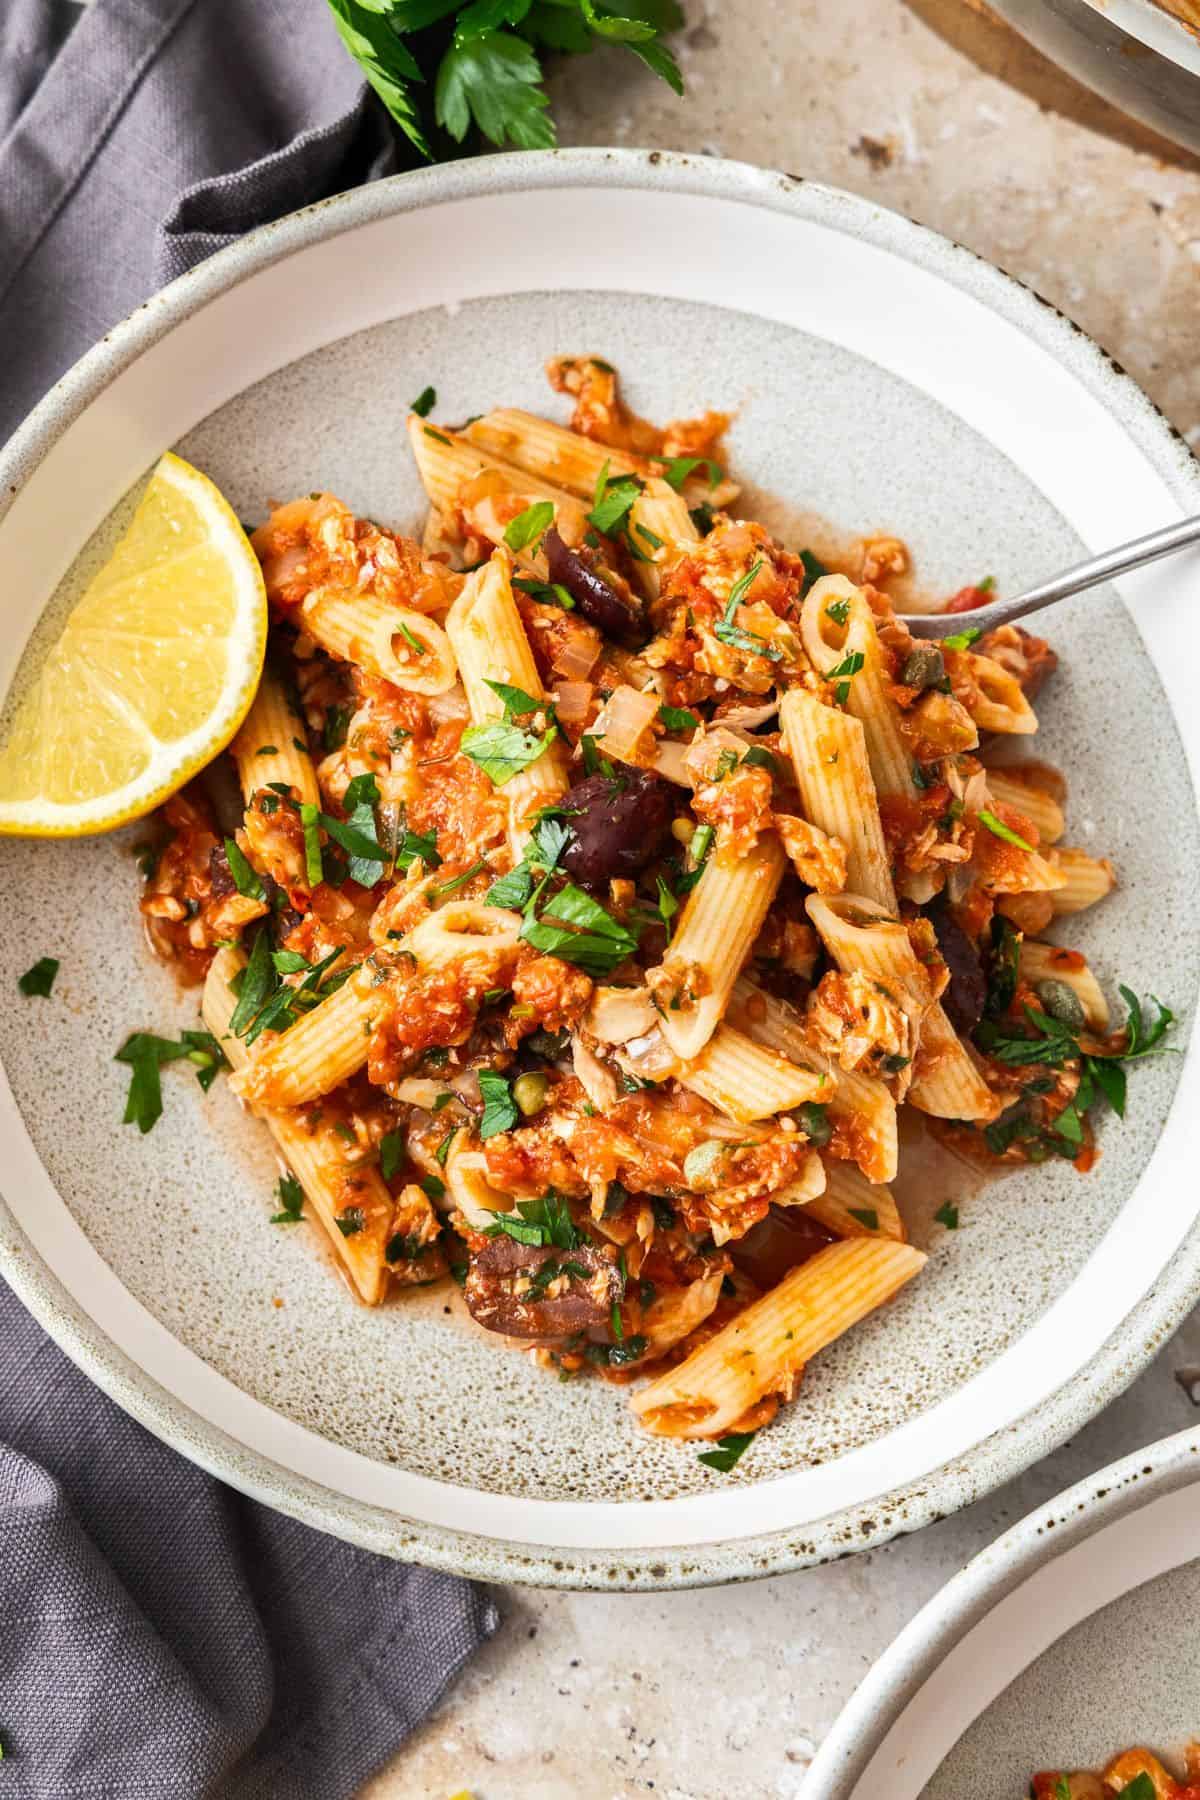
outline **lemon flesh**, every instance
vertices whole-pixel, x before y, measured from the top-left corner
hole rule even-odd
[[[0,833],[39,836],[80,835],[108,830],[149,813],[227,745],[251,705],[261,672],[268,628],[266,596],[260,565],[231,507],[206,475],[169,453],[161,458],[126,532],[73,611],[20,705],[0,754]]]

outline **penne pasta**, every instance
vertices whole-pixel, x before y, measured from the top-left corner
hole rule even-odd
[[[371,961],[361,964],[340,987],[283,1033],[267,1042],[265,1035],[231,1085],[254,1109],[298,1106],[332,1090],[366,1064],[370,1028],[383,1003],[380,990],[388,977]]]
[[[806,1210],[824,1226],[841,1237],[882,1236],[901,1242],[907,1241],[907,1233],[889,1186],[869,1182],[855,1165],[825,1152],[822,1157],[826,1178],[825,1187],[821,1194],[808,1203]]]
[[[971,680],[978,693],[964,702],[975,723],[985,732],[1012,734],[1030,734],[1037,731],[1037,718],[1016,677],[1000,663],[973,651],[965,652],[969,664]]]
[[[803,689],[794,689],[784,696],[780,709],[780,722],[807,821],[846,850],[846,886],[894,912],[896,897],[861,721],[824,704]]]
[[[662,963],[647,974],[647,984],[658,1006],[662,1032],[677,1056],[690,1060],[698,1056],[714,1033],[742,965],[767,914],[782,877],[786,857],[777,835],[766,831],[747,855],[729,867],[712,858],[706,865],[681,914],[678,927]]]
[[[317,588],[302,601],[299,614],[308,635],[334,658],[357,664],[376,676],[413,693],[434,696],[448,692],[458,678],[453,653],[444,629],[426,614],[367,595],[352,595]]]
[[[888,690],[889,686],[873,613],[862,591],[842,576],[825,576],[816,581],[802,603],[801,626],[804,647],[815,668],[828,679],[840,677],[845,685],[845,708],[862,723],[871,772],[879,796],[914,796],[913,753],[900,728],[900,713]],[[838,608],[837,616],[829,610],[831,604]]]
[[[988,788],[993,801],[1009,806],[1026,817],[1035,826],[1041,845],[1054,845],[1061,839],[1066,827],[1062,807],[1054,797],[1031,782],[1017,776],[1012,769],[990,769],[986,771]]]
[[[776,1051],[767,1049],[733,1027],[722,1024],[696,1059],[680,1064],[676,1077],[681,1084],[742,1123],[770,1117],[810,1100],[819,1099],[828,1082],[820,1073],[790,1062]]]
[[[386,1257],[395,1208],[392,1197],[376,1166],[348,1161],[346,1145],[330,1124],[294,1111],[271,1109],[261,1114],[282,1156],[297,1179],[360,1299],[367,1305],[379,1305],[387,1291],[389,1273]],[[235,1070],[245,1069],[251,1054],[229,1027],[237,1001],[230,984],[246,964],[241,952],[226,948],[215,955],[206,977],[202,1006],[205,1023]],[[341,1228],[350,1218],[356,1228],[348,1233]]]
[[[229,748],[236,764],[244,801],[248,805],[254,793],[274,783],[286,784],[297,801],[315,804],[321,803],[315,768],[307,746],[306,725],[280,676],[269,665],[264,672],[253,704]]]
[[[732,1430],[765,1397],[788,1391],[812,1357],[893,1296],[923,1266],[926,1257],[909,1246],[882,1238],[862,1237],[833,1244],[785,1276],[779,1285],[748,1307],[683,1362],[634,1395],[631,1405],[644,1427],[654,1434],[687,1438],[718,1437]]]
[[[646,479],[655,475],[665,460],[637,456],[515,408],[493,410],[468,424],[462,434],[470,443],[493,458],[521,468],[590,502],[605,471],[613,477],[630,474]],[[684,479],[680,491],[686,507],[705,501],[715,508],[726,506],[738,496],[738,486],[721,475],[714,486],[707,465],[702,465]]]
[[[498,546],[504,542],[507,527],[522,511],[544,500],[554,507],[554,521],[567,544],[579,545],[587,529],[585,510],[575,497],[523,470],[490,460],[462,436],[413,417],[409,421],[410,441],[429,500],[447,520],[462,519],[468,530]],[[538,536],[514,551],[517,562],[544,581],[549,573]]]
[[[1060,879],[1060,884],[1049,894],[1055,915],[1072,914],[1088,908],[1106,897],[1116,887],[1116,879],[1111,863],[1106,859],[1096,859],[1079,849],[1059,847],[1051,851],[1048,859],[1051,869]]]

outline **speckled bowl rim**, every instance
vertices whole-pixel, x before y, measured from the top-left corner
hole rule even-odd
[[[942,1467],[905,1487],[799,1528],[675,1548],[554,1550],[403,1519],[390,1509],[344,1497],[313,1479],[288,1471],[201,1417],[116,1348],[46,1266],[0,1197],[0,1271],[61,1347],[125,1410],[184,1454],[241,1490],[297,1518],[373,1550],[473,1576],[563,1587],[642,1589],[694,1586],[783,1572],[869,1548],[967,1505],[1049,1452],[1130,1384],[1200,1296],[1200,1223],[1194,1223],[1155,1285],[1077,1374],[1024,1415]],[[25,480],[87,406],[149,347],[223,291],[281,259],[361,225],[444,201],[572,186],[638,188],[730,201],[808,220],[905,260],[999,315],[1053,358],[1114,419],[1185,510],[1200,511],[1200,472],[1186,444],[1122,370],[1083,332],[1036,295],[959,245],[866,200],[795,177],[729,162],[659,151],[585,149],[486,158],[407,174],[325,201],[251,234],[157,294],[108,335],[55,386],[0,454],[0,523]]]
[[[1075,1484],[1024,1518],[976,1556],[930,1600],[876,1661],[839,1715],[807,1773],[803,1800],[875,1800],[859,1788],[860,1779],[907,1707],[968,1634],[1006,1598],[1040,1570],[1125,1517],[1174,1492],[1200,1484],[1200,1427],[1192,1427],[1130,1454]],[[1100,1599],[1100,1607],[1143,1584],[1144,1572],[1120,1565],[1120,1592]],[[1094,1593],[1080,1598],[1079,1617],[1089,1616],[1098,1609]],[[1032,1644],[1022,1666],[1028,1669],[1045,1648],[1040,1639]],[[972,1702],[972,1718],[964,1718],[955,1738],[987,1709]],[[1062,1618],[1050,1635],[1059,1635],[1076,1621]],[[1017,1677],[1005,1669],[1003,1686]]]

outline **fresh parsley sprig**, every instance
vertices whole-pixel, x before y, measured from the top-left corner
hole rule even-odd
[[[584,53],[603,43],[623,45],[680,94],[683,82],[677,63],[661,39],[684,23],[679,0],[469,0],[328,0],[339,36],[396,123],[422,156],[433,159],[433,124],[458,145],[474,130],[501,148],[508,143],[522,149],[551,149],[557,141],[541,67],[541,52]]]
[[[136,1124],[143,1136],[149,1132],[163,1113],[160,1071],[163,1065],[186,1058],[194,1066],[201,1090],[207,1092],[226,1060],[215,1038],[205,1030],[184,1030],[178,1042],[143,1032],[131,1034],[114,1058],[132,1069],[123,1122]]]

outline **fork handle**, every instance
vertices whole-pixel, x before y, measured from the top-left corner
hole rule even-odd
[[[1009,599],[1000,600],[964,614],[929,614],[911,618],[911,622],[921,636],[942,638],[974,622],[988,629],[1015,621],[1098,584],[1200,542],[1200,514],[1148,534],[1067,569],[1046,582]]]

